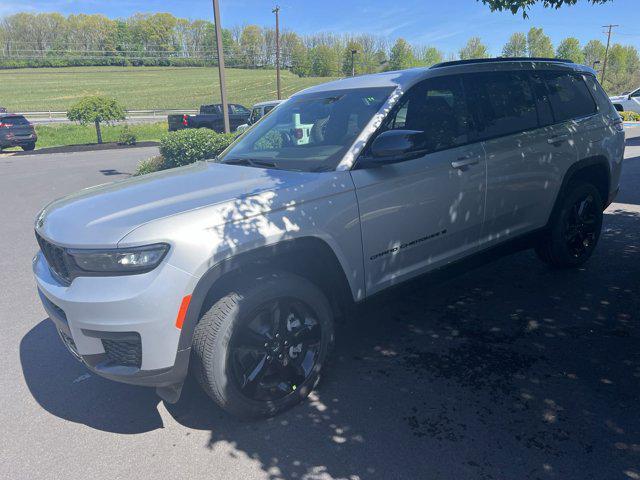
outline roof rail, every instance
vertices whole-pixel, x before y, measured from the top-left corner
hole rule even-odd
[[[438,63],[430,67],[431,69],[451,66],[481,63],[512,62],[520,62],[524,61],[531,62],[545,62],[568,63],[574,63],[573,61],[568,59],[536,57],[497,57],[493,58],[474,59],[450,61]]]

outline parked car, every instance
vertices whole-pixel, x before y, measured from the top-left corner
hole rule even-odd
[[[22,115],[10,114],[0,114],[0,149],[19,146],[26,151],[34,150],[37,142],[37,136],[33,125]]]
[[[214,160],[101,186],[52,202],[36,217],[35,230],[41,250],[32,261],[42,303],[71,353],[96,374],[125,383],[153,386],[165,401],[176,402],[189,369],[209,396],[226,410],[245,419],[273,415],[303,400],[317,384],[334,341],[334,319],[348,316],[353,306],[384,290],[424,274],[495,257],[495,253],[511,253],[514,248],[534,247],[541,260],[557,268],[580,267],[592,256],[600,235],[604,210],[618,194],[625,136],[621,120],[590,68],[559,60],[492,59],[443,63],[432,67],[348,78],[312,87],[291,97]],[[289,133],[300,125],[312,125],[308,141],[300,143]]]
[[[282,100],[274,100],[270,101],[262,102],[256,104],[252,107],[250,116],[247,123],[238,126],[235,132],[241,133],[247,130],[251,126],[281,103],[284,101]]]
[[[208,128],[218,132],[224,132],[224,123],[221,104],[215,104],[211,105],[202,105],[199,110],[199,114],[194,115],[182,114],[176,114],[168,115],[168,131],[174,131],[186,128]],[[248,121],[251,112],[244,106],[237,104],[228,104],[229,119],[231,131],[235,131],[239,125],[244,124]]]
[[[618,96],[610,97],[610,99],[617,111],[629,111],[633,112],[640,113],[640,88],[635,91]]]
[[[5,113],[7,113],[7,109],[5,107],[1,107],[0,105],[0,114]]]

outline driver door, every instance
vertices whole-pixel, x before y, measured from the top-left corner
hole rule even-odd
[[[374,168],[355,168],[352,173],[359,205],[366,279],[367,295],[463,257],[477,250],[485,212],[486,167],[483,146],[475,141],[475,131],[469,111],[461,78],[452,76],[429,79],[413,87],[390,114],[381,131],[392,129],[418,130],[423,132],[426,153],[418,158]]]

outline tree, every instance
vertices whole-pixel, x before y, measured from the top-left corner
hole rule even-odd
[[[416,55],[419,64],[423,66],[431,66],[435,64],[439,63],[443,61],[443,53],[434,47],[424,47],[419,49]]]
[[[554,49],[551,40],[544,32],[542,28],[538,28],[532,27],[527,34],[527,52],[529,57],[537,57],[550,58],[554,57]]]
[[[640,81],[640,57],[636,48],[631,46],[625,46],[618,44],[614,44],[610,49],[608,58],[606,74],[603,87],[612,94],[618,94],[635,89]]]
[[[102,137],[100,124],[103,123],[111,124],[125,119],[125,112],[121,105],[113,98],[101,96],[86,96],[79,101],[70,108],[67,113],[68,120],[76,121],[83,125],[91,123],[95,124],[98,144],[102,144]]]
[[[585,46],[583,50],[584,62],[587,65],[593,67],[596,61],[603,63],[605,55],[606,49],[605,45],[601,41],[597,40],[590,40]]]
[[[310,50],[309,54],[311,63],[311,73],[315,76],[337,76],[340,72],[340,59],[339,54],[335,48],[332,48],[326,45],[318,45],[318,46]]]
[[[574,37],[570,37],[563,40],[559,45],[556,52],[556,57],[558,58],[571,60],[575,63],[584,64],[584,54],[578,39]]]
[[[263,39],[262,29],[256,25],[248,25],[243,28],[240,40],[240,46],[242,50],[242,54],[243,58],[241,60],[244,66],[250,68],[255,68],[259,65],[262,51]]]
[[[536,4],[541,4],[545,7],[549,7],[557,9],[565,5],[572,5],[576,4],[578,0],[481,0],[482,2],[490,7],[492,11],[501,11],[508,10],[515,14],[521,11],[524,17],[527,17],[527,11]],[[603,4],[613,0],[583,0],[584,2],[588,2],[594,4]]]
[[[489,56],[488,50],[479,37],[473,37],[468,40],[466,45],[459,52],[459,56],[461,60],[475,59],[488,58]]]
[[[406,40],[399,38],[392,47],[388,67],[389,70],[399,70],[412,67],[416,65],[416,60],[411,45]]]
[[[505,57],[523,57],[527,56],[527,38],[525,34],[520,32],[515,32],[517,33],[512,34],[508,41],[503,48],[502,55]]]

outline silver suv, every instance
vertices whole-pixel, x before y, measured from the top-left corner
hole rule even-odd
[[[156,387],[163,400],[176,402],[189,369],[212,398],[227,411],[242,417],[270,416],[304,399],[317,383],[334,338],[333,320],[377,292],[437,269],[517,243],[534,247],[542,260],[555,267],[577,267],[592,255],[601,232],[602,214],[617,193],[624,150],[622,122],[589,68],[560,61],[526,59],[452,62],[429,67],[350,78],[319,85],[296,94],[244,133],[218,159],[92,188],[50,203],[37,217],[35,229],[41,250],[34,259],[33,268],[42,301],[68,349],[93,372],[116,381]]]

